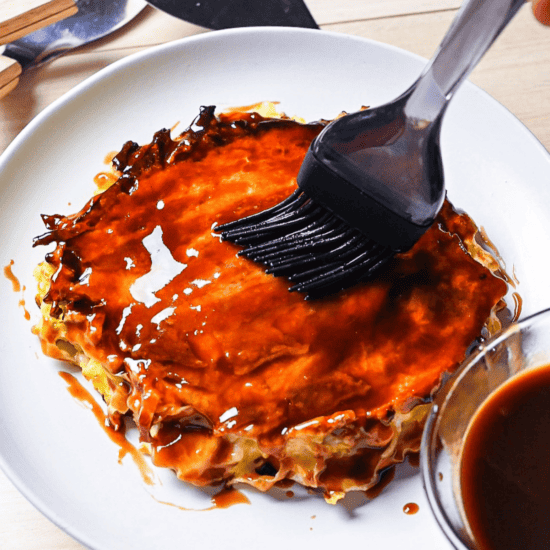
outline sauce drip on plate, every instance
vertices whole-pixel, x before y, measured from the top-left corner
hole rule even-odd
[[[227,508],[237,504],[250,504],[250,501],[246,495],[239,491],[233,488],[227,488],[212,496],[212,501],[216,508]]]
[[[21,285],[18,279],[14,274],[12,270],[12,266],[14,265],[14,260],[11,260],[9,264],[8,265],[4,267],[4,276],[12,283],[13,291],[18,293],[21,289]]]
[[[403,508],[403,512],[408,515],[415,515],[419,510],[419,505],[415,503],[411,502],[412,503],[407,503]]]
[[[14,260],[11,260],[9,264],[4,267],[4,275],[12,284],[12,288],[14,292],[22,292],[22,296],[27,288],[24,285],[22,288],[19,280],[13,272],[12,267],[14,264]],[[32,318],[29,312],[26,308],[26,302],[24,298],[21,298],[18,303],[19,307],[23,309],[25,319],[28,321]]]
[[[137,449],[126,439],[124,426],[122,423],[117,429],[111,424],[103,411],[97,402],[92,396],[80,383],[76,377],[69,373],[61,370],[59,374],[68,385],[69,393],[77,400],[90,407],[99,424],[112,441],[119,446],[119,463],[127,453],[131,456],[139,470],[144,482],[150,486],[153,482],[152,473],[145,461],[142,453]]]

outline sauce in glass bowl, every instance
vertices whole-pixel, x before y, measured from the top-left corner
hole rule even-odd
[[[469,527],[480,550],[501,550],[525,548],[531,550],[546,549],[550,547],[550,365],[525,371],[510,379],[487,398],[472,419],[466,435],[460,467],[460,481],[462,502]]]

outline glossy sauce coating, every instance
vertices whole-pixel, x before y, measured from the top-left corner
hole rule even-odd
[[[258,265],[236,256],[237,247],[219,241],[211,227],[277,204],[297,187],[295,177],[311,141],[323,127],[245,114],[213,116],[213,111],[205,108],[193,128],[174,141],[166,130],[157,133],[151,145],[141,147],[129,141],[113,160],[122,177],[73,216],[43,216],[48,232],[36,240],[36,245],[57,241],[57,248],[46,259],[56,270],[44,301],[52,306],[52,315],[64,318],[68,340],[127,380],[128,404],[146,440],[152,442],[155,462],[166,467],[193,461],[197,452],[215,456],[214,464],[229,460],[233,448],[223,440],[213,441],[212,436],[238,435],[257,441],[267,454],[302,429],[322,433],[335,429],[330,423],[353,423],[368,430],[370,447],[384,449],[395,434],[389,423],[395,411],[409,408],[430,395],[443,373],[456,367],[508,287],[465,252],[463,240],[472,238],[476,227],[446,204],[437,222],[409,252],[397,258],[379,279],[326,299],[306,303],[301,295],[288,292],[289,282],[266,275]],[[329,463],[324,474],[327,485],[346,471],[372,468],[362,457]],[[200,484],[216,478],[215,471],[190,472]],[[159,431],[149,430],[162,420]]]
[[[526,371],[507,382],[492,394],[476,414],[467,433],[461,461],[461,492],[465,513],[479,550],[516,550],[522,547],[531,550],[548,549],[550,545],[550,413],[550,366]]]
[[[216,508],[228,508],[234,505],[239,504],[250,504],[248,497],[241,492],[233,488],[227,488],[212,496],[212,502]]]
[[[403,508],[403,512],[408,515],[415,515],[419,510],[419,505],[415,503],[411,502],[412,503],[407,503]]]

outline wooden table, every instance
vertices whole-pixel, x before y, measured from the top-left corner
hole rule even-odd
[[[41,68],[25,73],[17,88],[0,102],[0,154],[33,118],[57,98],[94,73],[122,57],[151,46],[187,36],[209,31],[176,19],[147,7],[135,20],[109,37],[82,48]],[[472,74],[471,80],[500,102],[520,119],[550,151],[550,30],[537,22],[526,5]],[[311,13],[323,29],[360,36],[391,44],[429,58],[433,53],[460,5],[460,0],[319,0],[305,0]],[[84,548],[45,518],[27,502],[0,471],[0,549],[5,550],[74,550]]]

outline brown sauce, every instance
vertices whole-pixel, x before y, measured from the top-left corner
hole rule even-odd
[[[526,371],[514,377],[491,395],[476,414],[468,430],[462,456],[460,481],[463,506],[470,527],[479,550],[516,550],[522,548],[533,550],[547,550],[550,546],[550,420],[550,366]]]
[[[18,292],[21,290],[21,286],[19,281],[17,277],[13,274],[12,267],[14,264],[14,260],[11,260],[9,264],[8,265],[4,267],[4,275],[12,284],[13,290],[14,292]]]
[[[74,398],[81,402],[90,406],[93,413],[99,424],[112,441],[119,446],[119,462],[121,462],[124,456],[129,453],[139,470],[144,482],[149,485],[153,484],[153,478],[152,473],[145,461],[141,452],[137,449],[126,439],[124,430],[121,426],[117,431],[109,421],[101,408],[92,396],[80,383],[74,376],[67,372],[60,371],[59,374],[67,384],[69,392]]]
[[[171,506],[183,511],[202,512],[211,511],[217,509],[225,509],[238,504],[250,504],[250,501],[245,494],[232,487],[227,487],[211,497],[212,506],[203,509],[189,508],[185,507],[169,502],[160,500],[151,495],[157,502],[164,505]]]
[[[27,321],[29,321],[31,318],[29,311],[26,308],[26,303],[24,299],[20,299],[18,303],[19,307],[23,307],[22,308],[24,312],[24,316]]]
[[[419,467],[420,461],[420,455],[419,451],[414,453],[410,453],[408,456],[408,460],[410,465],[416,468]]]
[[[403,512],[408,515],[413,515],[419,512],[419,505],[411,502],[412,503],[407,503],[403,508]]]
[[[365,487],[378,477],[378,468],[395,433],[390,419],[409,399],[428,399],[445,371],[453,370],[463,360],[466,348],[479,336],[492,309],[507,292],[507,285],[465,252],[464,242],[477,231],[468,216],[458,214],[447,201],[434,226],[428,230],[413,249],[397,258],[380,278],[324,300],[305,302],[302,295],[288,292],[289,281],[265,275],[263,268],[235,254],[239,249],[212,236],[212,223],[224,223],[279,203],[296,188],[296,176],[309,145],[324,125],[265,119],[255,114],[215,115],[206,107],[194,127],[173,141],[168,130],[158,131],[151,144],[142,147],[129,141],[112,160],[121,177],[103,193],[92,198],[78,214],[42,216],[48,232],[35,239],[35,245],[57,243],[56,249],[45,258],[56,273],[44,299],[54,318],[63,318],[68,340],[126,382],[116,388],[119,403],[128,404],[145,441],[151,443],[155,464],[175,469],[182,478],[201,484],[220,481],[231,458],[230,436],[254,439],[275,464],[283,464],[286,440],[307,426],[306,430],[330,433],[336,428],[332,416],[344,411],[341,429],[366,430],[369,442],[349,457],[328,458],[319,482],[330,491],[338,492],[348,475]],[[186,419],[190,409],[198,411],[203,421],[200,427]],[[153,268],[160,253],[172,271]]]
[[[550,0],[533,0],[532,5],[532,9],[535,16],[539,21],[545,25],[550,26]]]
[[[18,278],[14,274],[12,270],[12,266],[14,265],[14,260],[11,260],[9,264],[4,267],[4,274],[7,279],[12,283],[12,287],[14,292],[23,292],[27,289],[24,285],[22,288]],[[19,300],[18,304],[23,310],[25,318],[28,322],[31,318],[30,314],[26,308],[26,303],[23,298]]]
[[[227,488],[212,496],[212,501],[216,509],[217,508],[227,508],[237,504],[250,504],[250,501],[245,494],[233,488]]]
[[[514,303],[514,309],[513,307],[514,314],[512,320],[514,322],[518,320],[523,307],[523,298],[516,292],[512,292],[512,296]]]

